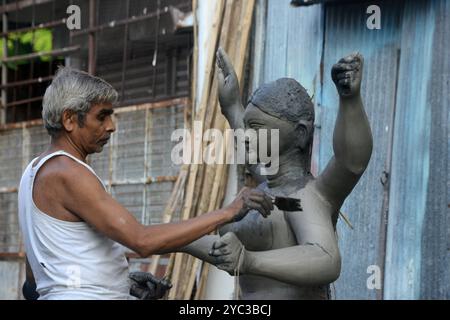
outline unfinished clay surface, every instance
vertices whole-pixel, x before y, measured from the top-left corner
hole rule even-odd
[[[260,165],[249,165],[248,169],[262,182],[259,187],[271,196],[287,196],[301,199],[303,212],[284,212],[275,207],[270,216],[264,219],[257,211],[252,211],[241,221],[229,224],[221,228],[218,236],[209,236],[199,239],[182,250],[200,258],[234,275],[238,272],[242,299],[329,299],[329,284],[339,278],[341,261],[335,229],[340,207],[360,178],[368,164],[372,150],[372,139],[371,132],[360,94],[360,86],[362,77],[363,57],[358,54],[352,54],[340,60],[330,72],[341,100],[333,137],[334,155],[319,176],[315,177],[310,173],[314,118],[314,107],[305,89],[293,79],[283,78],[261,86],[251,97],[245,110],[240,102],[238,81],[231,64],[224,51],[219,49],[217,56],[219,70],[219,97],[222,111],[232,128],[279,129],[279,158],[275,159],[279,168],[276,174],[261,176]]]

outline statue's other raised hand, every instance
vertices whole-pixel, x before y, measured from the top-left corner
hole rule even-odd
[[[222,112],[226,116],[230,108],[237,105],[240,105],[240,93],[238,79],[235,72],[234,68],[229,58],[223,49],[224,48],[219,47],[216,54],[216,61],[218,68],[218,90],[219,100],[221,107]]]
[[[339,60],[339,62],[332,67],[331,74],[333,80],[337,88],[339,94],[342,98],[346,98],[355,96],[360,94],[360,89],[362,77],[363,68],[363,64],[364,60],[362,55],[358,53],[353,53]]]

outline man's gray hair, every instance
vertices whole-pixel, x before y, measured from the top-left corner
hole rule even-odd
[[[55,76],[51,84],[46,90],[43,100],[43,109],[42,114],[44,125],[50,135],[53,136],[57,135],[62,129],[62,115],[65,110],[70,110],[77,114],[80,127],[83,127],[84,119],[86,114],[94,104],[105,103],[113,103],[117,101],[118,93],[111,85],[101,78],[90,75],[88,73],[68,67],[60,67]]]

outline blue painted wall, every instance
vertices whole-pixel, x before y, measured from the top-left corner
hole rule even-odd
[[[386,264],[385,297],[397,299],[438,298],[450,298],[450,283],[449,279],[450,271],[448,239],[449,239],[448,176],[448,112],[450,104],[449,86],[450,74],[450,51],[449,30],[450,6],[448,1],[408,1],[405,5],[402,22],[401,55],[394,136],[394,151],[392,161],[392,182],[391,182]]]
[[[445,0],[427,1],[372,1],[365,3],[326,4],[295,8],[275,0],[261,1],[259,5],[266,5],[266,19],[259,19],[258,23],[264,24],[265,41],[261,42],[264,52],[261,64],[254,66],[263,77],[258,82],[268,82],[284,76],[293,77],[303,84],[314,98],[316,106],[316,123],[313,171],[320,172],[326,165],[332,154],[332,136],[338,105],[338,97],[330,76],[331,67],[341,57],[354,51],[360,52],[366,57],[362,93],[374,137],[374,151],[367,171],[343,206],[343,210],[349,217],[355,229],[351,231],[343,222],[338,223],[339,242],[343,257],[342,275],[335,285],[335,295],[337,299],[448,298],[450,285],[450,238],[448,154],[448,139],[450,52],[449,26],[450,4]],[[384,273],[383,290],[372,290],[367,287],[367,268],[372,265],[379,266]],[[381,30],[366,29],[366,7],[375,3],[381,7]],[[380,180],[387,171],[389,178],[383,185]]]
[[[376,299],[381,293],[367,287],[368,271],[369,266],[379,266],[382,271],[382,258],[384,254],[383,233],[385,232],[383,221],[383,200],[384,190],[380,180],[387,165],[389,154],[389,142],[392,130],[391,125],[395,101],[396,75],[398,69],[399,13],[399,4],[380,5],[382,14],[381,30],[369,30],[366,26],[366,5],[354,4],[329,6],[325,8],[326,20],[323,63],[324,67],[323,93],[320,102],[321,116],[320,144],[318,149],[319,169],[323,170],[333,153],[332,144],[333,129],[338,109],[338,96],[330,75],[331,66],[342,57],[354,51],[359,51],[365,58],[362,89],[363,102],[370,122],[374,139],[374,146],[371,160],[365,173],[343,206],[342,211],[347,214],[355,229],[351,230],[343,223],[338,223],[339,242],[343,259],[341,276],[336,283],[336,298],[349,298]]]

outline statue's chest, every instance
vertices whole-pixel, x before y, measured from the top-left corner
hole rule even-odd
[[[260,213],[253,209],[241,222],[234,225],[230,231],[233,231],[248,250],[258,251],[269,250],[289,246],[296,245],[296,238],[284,216],[283,212],[275,208],[268,218],[263,218]]]

